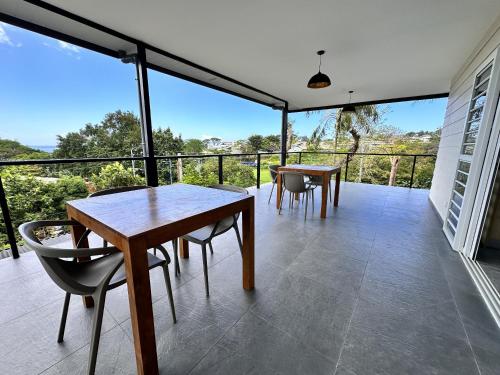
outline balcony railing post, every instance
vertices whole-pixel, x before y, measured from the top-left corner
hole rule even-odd
[[[158,172],[157,165],[154,153],[153,134],[150,105],[149,88],[147,68],[146,52],[145,47],[141,44],[137,45],[136,67],[139,99],[141,119],[141,130],[143,145],[143,154],[145,158],[145,167],[147,184],[150,186],[158,186]]]
[[[299,157],[298,164],[301,164],[302,160],[302,152],[299,151]]]
[[[288,104],[286,101],[285,104],[282,110],[281,139],[280,159],[280,163],[283,167],[284,166],[286,165],[287,157],[287,144],[288,134],[287,136],[288,128]]]
[[[347,182],[348,171],[349,159],[349,155],[351,154],[347,154],[346,157],[346,161],[345,174],[344,181]]]
[[[16,241],[8,206],[5,192],[3,186],[2,180],[0,177],[0,206],[2,211],[4,223],[6,230],[13,258],[19,258],[19,254]]]
[[[260,176],[261,160],[261,156],[259,152],[257,155],[257,168],[256,179],[256,183],[257,189],[260,189]]]
[[[218,174],[219,184],[223,184],[223,155],[218,155]]]
[[[410,186],[408,187],[412,188],[413,186],[414,179],[414,175],[416,164],[417,156],[415,155],[413,159],[412,172],[411,171]]]

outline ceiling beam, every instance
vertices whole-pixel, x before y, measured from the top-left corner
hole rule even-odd
[[[120,56],[118,52],[108,48],[72,36],[31,22],[23,20],[13,16],[0,12],[0,21],[5,23],[41,34],[82,47],[91,50],[116,58]]]
[[[138,40],[122,33],[70,12],[40,0],[23,0],[26,2],[46,10],[67,18],[93,28],[100,31],[124,40],[134,44],[143,44],[147,49],[184,64],[227,81],[278,101],[284,103],[285,100],[232,78],[205,67],[186,59],[173,54],[151,45],[143,41]],[[234,93],[234,92],[228,89],[229,93]]]
[[[341,108],[348,104],[358,106],[384,104],[399,102],[411,101],[426,100],[448,97],[450,93],[438,93],[440,94],[435,94],[416,96],[376,100],[370,101],[350,103],[323,106],[315,107],[311,107],[299,109],[290,110],[287,112],[291,113],[304,112],[318,111],[330,109],[334,109]]]

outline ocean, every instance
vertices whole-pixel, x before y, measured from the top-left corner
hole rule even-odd
[[[27,147],[30,147],[34,149],[46,152],[51,153],[57,148],[57,146],[43,145],[31,145]]]

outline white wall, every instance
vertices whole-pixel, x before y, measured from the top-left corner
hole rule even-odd
[[[487,34],[478,45],[459,71],[455,75],[451,85],[449,98],[442,130],[441,137],[430,194],[430,199],[441,217],[444,221],[446,217],[450,196],[455,174],[464,130],[468,108],[472,92],[472,87],[475,77],[476,70],[495,49],[500,46],[500,17],[489,30]]]

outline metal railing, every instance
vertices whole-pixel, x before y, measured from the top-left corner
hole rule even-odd
[[[208,154],[180,155],[154,156],[156,160],[162,160],[177,161],[180,159],[194,159],[217,158],[218,183],[224,184],[224,158],[245,157],[256,157],[256,187],[260,189],[261,181],[262,156],[281,155],[281,152],[260,152],[262,153]],[[435,158],[436,154],[397,154],[375,153],[360,153],[338,152],[323,150],[321,151],[299,151],[287,152],[287,158],[296,154],[298,163],[302,163],[304,156],[312,154],[323,155],[338,155],[344,157],[342,164],[345,171],[344,176],[344,181],[348,180],[349,162],[356,156],[412,157],[412,164],[409,188],[414,187],[414,181],[415,169],[417,162],[417,158]],[[0,160],[0,167],[17,166],[25,166],[90,163],[96,163],[145,161],[147,157],[120,157],[102,158],[98,157],[96,158],[62,159],[11,160]],[[18,258],[19,254],[7,200],[1,177],[0,180],[0,205],[13,258]]]

